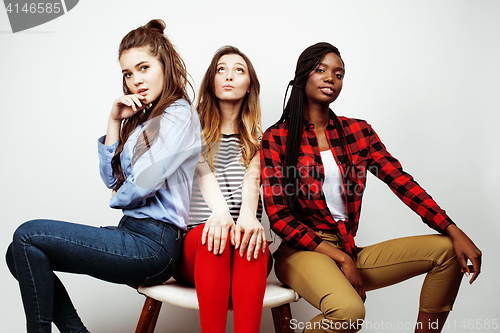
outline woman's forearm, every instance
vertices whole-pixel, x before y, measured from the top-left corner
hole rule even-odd
[[[218,214],[230,210],[220,188],[215,176],[208,165],[207,161],[197,163],[196,172],[196,180],[200,189],[200,191],[206,203],[212,212],[212,214]]]
[[[110,118],[108,120],[107,130],[104,144],[108,146],[109,146],[119,141],[119,135],[121,127],[121,121],[118,121]]]
[[[314,251],[317,252],[324,254],[328,256],[340,265],[341,265],[345,264],[347,260],[353,261],[352,260],[349,255],[324,241],[323,241],[316,247]]]
[[[260,162],[259,155],[256,155],[250,162],[245,173],[244,179],[242,185],[242,203],[240,211],[240,214],[251,214],[254,216],[256,216],[259,200],[259,196],[261,180],[260,167]]]

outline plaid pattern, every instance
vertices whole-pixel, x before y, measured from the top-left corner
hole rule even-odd
[[[314,230],[337,230],[344,241],[345,252],[356,258],[357,253],[354,240],[358,228],[362,199],[368,170],[386,183],[401,200],[421,217],[424,222],[432,228],[444,234],[447,226],[453,223],[449,217],[413,178],[403,170],[401,164],[387,150],[377,135],[366,121],[343,117],[339,117],[343,127],[354,167],[348,167],[333,120],[334,115],[331,111],[330,121],[325,131],[331,150],[340,169],[344,184],[346,208],[348,213],[348,221],[334,221],[328,208],[322,188],[324,177],[323,166],[313,124],[304,119],[304,129],[298,161],[297,168],[286,168],[290,172],[297,172],[300,181],[297,189],[284,189],[282,182],[286,147],[287,123],[275,125],[266,130],[262,138],[261,161],[263,190],[266,210],[273,230],[287,243],[298,248],[313,250],[323,241]],[[295,207],[297,212],[294,217],[288,208],[284,196],[284,190],[293,192],[296,196]]]

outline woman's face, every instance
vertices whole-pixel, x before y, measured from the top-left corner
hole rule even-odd
[[[220,58],[217,64],[216,73],[214,81],[215,90],[215,94],[218,99],[224,101],[234,101],[236,102],[242,100],[249,91],[250,83],[250,78],[246,61],[239,55],[235,54],[227,54]]]
[[[148,104],[156,101],[163,91],[164,79],[164,68],[160,61],[150,53],[147,47],[143,47],[139,48],[132,48],[123,52],[119,60],[125,82],[129,90],[133,94],[138,94],[143,96],[146,98],[141,102],[144,104]]]
[[[336,100],[342,88],[344,73],[344,66],[340,57],[334,53],[327,53],[322,59],[317,66],[309,75],[305,88],[305,92],[309,103],[326,104],[328,105]]]

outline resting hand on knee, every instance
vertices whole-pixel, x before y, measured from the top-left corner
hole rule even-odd
[[[212,249],[215,255],[220,254],[223,252],[227,243],[228,235],[229,237],[230,243],[234,245],[234,221],[230,214],[229,209],[223,212],[218,214],[212,214],[205,223],[202,235],[202,244],[207,246],[208,251],[212,252]]]
[[[324,254],[328,256],[336,262],[349,282],[360,296],[364,303],[366,296],[363,282],[358,270],[357,269],[355,264],[349,255],[324,241],[316,247],[315,251]]]
[[[455,225],[449,225],[446,229],[446,231],[452,239],[456,255],[461,267],[461,271],[467,275],[468,277],[471,272],[473,275],[470,280],[470,283],[473,283],[480,273],[481,263],[481,259],[482,253],[475,245],[469,237],[460,229]],[[467,265],[467,260],[470,260],[472,264],[472,268]]]

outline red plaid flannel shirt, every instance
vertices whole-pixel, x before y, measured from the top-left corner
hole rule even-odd
[[[356,251],[354,240],[358,227],[363,192],[365,187],[367,170],[386,183],[397,196],[409,207],[418,214],[427,225],[442,233],[453,222],[429,195],[413,179],[408,173],[404,172],[400,163],[387,150],[377,135],[366,121],[343,117],[339,117],[345,133],[354,168],[348,167],[333,120],[333,112],[325,132],[332,152],[343,176],[346,207],[349,219],[345,223],[334,221],[326,203],[325,197],[321,189],[324,178],[323,166],[317,139],[313,124],[304,119],[304,128],[296,172],[298,172],[300,181],[296,204],[297,212],[295,217],[286,205],[282,181],[283,167],[286,146],[287,124],[278,124],[267,129],[262,138],[261,161],[263,190],[266,210],[273,230],[287,243],[298,248],[313,250],[323,241],[314,230],[337,230],[344,241],[345,252],[356,258]],[[348,172],[356,172],[357,178],[347,177]]]

